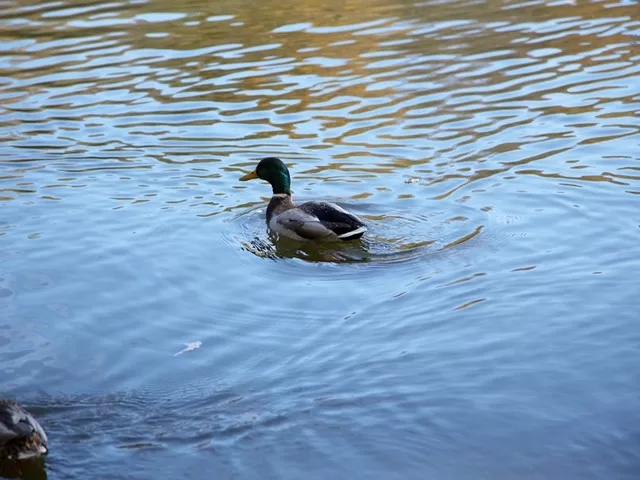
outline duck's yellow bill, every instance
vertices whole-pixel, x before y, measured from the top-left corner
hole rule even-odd
[[[240,181],[246,181],[259,178],[255,170],[245,175],[240,178]]]

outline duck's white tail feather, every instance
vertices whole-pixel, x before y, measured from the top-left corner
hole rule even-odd
[[[361,235],[367,231],[367,229],[365,225],[353,230],[337,236],[341,239],[346,239],[359,235]]]

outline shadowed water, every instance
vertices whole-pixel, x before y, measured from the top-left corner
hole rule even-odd
[[[352,1],[298,2],[34,1],[8,1],[0,6],[0,397],[18,397],[39,419],[49,434],[51,452],[44,466],[4,467],[0,475],[58,479],[204,478],[281,479],[632,479],[640,469],[638,273],[640,266],[640,7],[635,1]],[[279,156],[290,166],[296,200],[331,200],[364,218],[370,230],[362,240],[344,245],[307,245],[275,239],[267,231],[263,216],[271,191],[267,183],[237,181],[264,156]]]

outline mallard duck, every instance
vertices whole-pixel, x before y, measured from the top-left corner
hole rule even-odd
[[[290,175],[287,167],[280,159],[273,157],[268,157],[261,160],[254,171],[241,177],[240,181],[245,181],[258,178],[266,181],[272,185],[273,194],[266,211],[266,220],[269,227],[273,232],[295,240],[342,241],[358,239],[367,231],[366,226],[359,218],[333,203],[312,201],[296,206],[291,197],[290,184]]]
[[[43,429],[36,419],[20,405],[16,401],[10,400],[0,400],[0,459],[8,459],[21,460],[34,457],[48,454],[48,439]]]

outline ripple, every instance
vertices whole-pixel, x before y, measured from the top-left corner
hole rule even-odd
[[[424,257],[446,249],[463,245],[481,234],[488,219],[483,212],[459,205],[450,205],[450,210],[440,210],[442,206],[433,204],[434,210],[423,214],[410,210],[391,209],[381,214],[368,213],[385,207],[371,204],[349,204],[330,200],[362,217],[367,222],[368,232],[362,240],[354,242],[319,244],[315,242],[296,242],[271,234],[265,225],[264,216],[266,205],[259,205],[238,214],[228,222],[236,231],[223,230],[223,239],[228,245],[267,259],[296,259],[308,262],[349,263],[366,263],[372,266],[408,262],[418,262]]]

